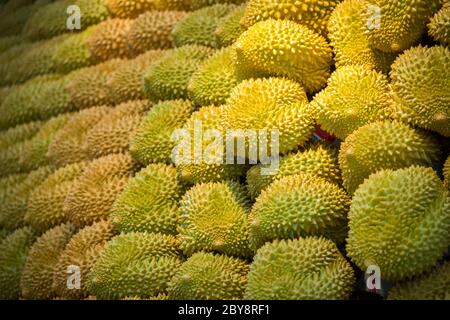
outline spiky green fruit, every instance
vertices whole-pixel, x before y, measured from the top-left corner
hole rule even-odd
[[[35,240],[36,236],[32,229],[29,227],[23,227],[25,228],[18,229],[0,241],[0,299],[19,299],[21,295],[20,282],[22,274],[30,248]]]
[[[136,18],[141,14],[147,11],[151,10],[155,8],[155,0],[103,0],[108,10],[113,17],[124,18]]]
[[[349,234],[346,248],[348,255],[362,270],[366,270],[369,265],[377,265],[382,271],[382,277],[389,280],[401,280],[417,275],[433,267],[447,250],[450,240],[448,231],[450,227],[450,198],[448,192],[431,168],[413,167],[396,170],[383,170],[371,175],[356,191],[353,198],[349,215]]]
[[[249,265],[246,261],[236,258],[210,253],[200,252],[194,254],[185,262],[182,265],[178,272],[169,283],[168,294],[169,299],[178,300],[227,300],[242,299],[247,282],[247,274],[249,269]]]
[[[446,161],[444,165],[444,186],[445,184],[450,191],[450,156],[449,156]]]
[[[323,129],[328,132],[343,140],[350,134],[361,126],[375,121],[387,119],[392,115],[392,103],[390,98],[389,83],[387,77],[383,74],[373,70],[369,70],[362,66],[345,66],[336,70],[332,75],[328,81],[328,86],[314,97],[312,104],[318,111],[317,120]]]
[[[241,20],[244,15],[246,4],[243,4],[233,9],[218,22],[217,27],[214,33],[215,37],[215,47],[220,48],[229,46],[233,44],[242,33],[246,30],[240,23]]]
[[[192,75],[198,68],[201,65],[202,61],[212,54],[213,50],[204,46],[190,45],[175,49],[169,52],[157,62],[151,65],[146,71],[144,78],[144,93],[152,101],[179,99],[186,99],[188,96],[187,86]]]
[[[430,130],[435,131],[445,136],[450,136],[450,85],[449,87],[450,75],[441,71],[447,70],[450,63],[450,50],[442,46],[425,47],[419,46],[408,50],[398,57],[392,66],[391,77],[391,84],[394,94],[396,113],[398,117],[414,125]]]
[[[332,55],[332,51],[325,38],[315,33],[306,27],[295,22],[287,20],[279,20],[269,19],[257,23],[251,27],[241,35],[233,45],[237,54],[237,61],[236,68],[241,69],[242,74],[247,77],[252,76],[257,72],[261,72],[277,76],[286,76],[297,81],[304,87],[307,92],[314,92],[320,90],[325,85],[330,73],[330,66]]]
[[[247,217],[250,205],[248,196],[244,187],[237,182],[226,182],[206,183],[194,185],[183,197],[180,203],[180,222],[178,229],[179,233],[180,245],[186,255],[190,255],[199,251],[213,251],[225,254],[243,257],[248,257],[252,255],[249,246],[248,223]]]
[[[286,153],[302,145],[311,137],[314,127],[315,110],[309,106],[305,91],[299,83],[285,78],[265,78],[261,79],[252,79],[243,81],[233,89],[230,96],[227,100],[224,110],[224,121],[226,130],[234,130],[233,136],[237,139],[242,139],[247,142],[247,148],[257,147],[254,141],[248,141],[245,136],[245,129],[256,130],[266,130],[268,136],[266,140],[271,142],[271,130],[277,130],[279,135],[279,144],[278,148],[280,153]],[[258,137],[259,149],[264,141]],[[249,153],[245,152],[248,158]]]
[[[190,0],[192,10],[197,10],[206,7],[212,6],[218,4],[240,4],[245,2],[245,0]]]
[[[130,232],[134,231],[149,232],[165,234],[176,234],[178,222],[178,203],[184,190],[179,183],[175,167],[163,164],[151,164],[136,174],[128,183],[124,190],[115,201],[111,211],[111,217],[114,227],[121,232]]]
[[[73,184],[65,200],[64,207],[64,212],[75,225],[79,227],[83,227],[92,223],[109,217],[113,203],[126,186],[135,168],[135,164],[128,154],[112,154],[92,161],[85,169],[82,174]]]
[[[301,1],[287,0],[250,0],[247,5],[244,16],[241,22],[247,29],[259,21],[270,19],[270,18],[294,21],[307,27],[313,31],[323,36],[327,36],[327,26],[330,16],[335,8],[341,0],[332,0],[328,1],[312,0]]]
[[[19,125],[0,132],[0,149],[1,151],[5,150],[13,145],[24,141],[30,138],[36,134],[42,126],[42,122],[38,121],[34,121],[36,122],[31,122]]]
[[[388,297],[389,300],[450,300],[450,262],[448,261],[436,267],[432,272],[402,283],[397,283],[390,289]]]
[[[184,123],[188,120],[194,109],[190,101],[186,100],[166,100],[155,105],[143,118],[135,133],[130,141],[130,152],[134,159],[140,163],[146,165],[159,162],[167,163],[171,163],[172,159],[172,151],[176,145],[172,138],[173,131],[183,127]]]
[[[107,242],[113,237],[115,233],[109,220],[102,220],[82,229],[72,237],[62,252],[54,269],[53,276],[53,282],[52,287],[55,293],[59,297],[69,299],[81,299],[86,298],[90,295],[87,289],[87,281],[89,274],[98,258],[105,247]],[[72,288],[68,287],[68,276],[79,267],[80,281],[80,288]],[[70,283],[74,285],[77,283]]]
[[[89,157],[93,159],[115,153],[123,153],[128,152],[130,139],[134,134],[146,111],[150,109],[152,105],[148,100],[136,100],[123,103],[110,110],[108,114],[104,116],[101,120],[88,131],[86,135],[86,144]]]
[[[233,48],[229,47],[214,53],[211,57],[207,58],[204,62],[192,76],[189,82],[188,89],[189,96],[194,104],[199,106],[218,105],[224,104],[230,95],[233,88],[238,84],[238,80],[234,60],[235,53]]]
[[[51,299],[55,297],[55,293],[52,287],[54,267],[57,265],[59,258],[65,247],[76,230],[72,224],[66,223],[53,228],[49,230],[37,239],[29,252],[22,275],[20,285],[23,298],[28,299]]]
[[[143,298],[155,296],[161,293],[165,293],[169,282],[178,271],[182,263],[177,241],[173,236],[149,233],[143,233],[133,232],[117,236],[107,243],[106,247],[98,259],[89,276],[87,287],[89,291],[101,299],[118,299],[130,296],[137,296]]]
[[[433,37],[433,39],[449,46],[450,42],[450,3],[446,2],[442,8],[432,17],[428,25],[428,31],[429,35]]]
[[[249,193],[254,200],[261,192],[274,181],[286,176],[304,173],[313,175],[317,177],[322,178],[332,183],[339,184],[341,180],[336,149],[323,143],[319,143],[308,148],[287,155],[281,158],[278,166],[272,174],[266,174],[262,169],[268,169],[270,166],[259,164],[252,167],[247,173],[247,181]]]
[[[315,299],[340,300],[349,298],[355,282],[354,272],[351,266],[341,254],[333,242],[325,238],[310,237],[291,240],[277,240],[264,246],[258,250],[250,269],[247,288],[244,298],[254,300],[308,300]]]
[[[362,65],[370,69],[374,69],[387,74],[393,61],[394,61],[397,53],[387,53],[370,46],[369,41],[365,33],[369,22],[373,21],[370,17],[370,3],[364,0],[345,0],[336,7],[330,18],[328,28],[328,35],[335,54],[335,60],[337,68],[348,65]]]
[[[12,47],[21,43],[21,42],[25,40],[19,35],[10,35],[12,36],[1,37],[0,40],[0,54],[4,52]]]
[[[430,167],[440,161],[440,146],[435,138],[428,133],[414,129],[405,124],[397,122],[383,121],[385,122],[377,122],[366,125],[356,130],[345,139],[341,146],[339,157],[339,164],[342,171],[343,185],[349,194],[353,194],[360,184],[373,173],[383,169],[397,169],[404,168],[414,165]]]
[[[64,202],[74,182],[82,173],[86,165],[82,162],[68,165],[57,170],[36,186],[31,193],[28,200],[26,213],[24,217],[24,222],[40,233],[42,233],[51,228],[68,221],[68,218],[63,210]]]
[[[189,14],[178,22],[174,27],[172,31],[172,37],[174,46],[179,47],[186,45],[192,45],[194,44],[214,47],[215,41],[214,33],[220,20],[228,14],[236,6],[224,4],[216,4],[195,11]]]
[[[371,46],[380,50],[387,52],[399,52],[409,48],[419,40],[422,34],[426,32],[426,26],[431,16],[438,11],[443,1],[441,0],[405,0],[400,2],[388,0],[371,0],[369,9],[373,17],[373,26],[369,26],[366,31]]]
[[[187,13],[182,11],[149,11],[139,16],[133,23],[127,35],[127,40],[130,52],[134,55],[143,53],[152,49],[167,49],[172,47],[172,30],[177,23],[186,16]]]

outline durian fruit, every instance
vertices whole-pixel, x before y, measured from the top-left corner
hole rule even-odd
[[[34,121],[36,122],[31,122],[22,124],[0,132],[0,152],[16,144],[24,141],[30,138],[36,134],[42,126],[42,122],[38,121]]]
[[[392,102],[390,98],[389,83],[387,77],[382,73],[359,66],[356,65],[352,66],[346,66],[339,68],[333,73],[328,81],[328,86],[314,97],[312,104],[317,111],[317,120],[322,129],[342,140],[358,128],[366,124],[377,121],[387,119],[392,116],[393,111]]]
[[[53,276],[53,282],[52,286],[54,291],[58,297],[69,299],[83,299],[89,297],[89,292],[87,289],[87,281],[89,274],[98,258],[105,247],[107,242],[115,235],[113,228],[109,220],[102,220],[82,229],[71,238],[64,250],[61,254],[54,269]],[[75,288],[68,288],[68,279],[73,269],[76,273],[79,269],[80,281],[80,288],[76,287],[76,281],[70,283]]]
[[[112,154],[93,161],[86,167],[84,171],[72,185],[65,200],[63,210],[65,215],[78,227],[83,227],[91,224],[97,221],[105,219],[109,217],[112,206],[118,195],[123,191],[132,175],[136,165],[128,154]]]
[[[249,149],[253,146],[258,149],[254,141],[248,141],[245,136],[246,132],[241,130],[257,130],[260,136],[260,130],[267,130],[267,136],[271,137],[271,130],[277,130],[279,135],[279,152],[283,154],[293,150],[302,145],[311,137],[314,129],[316,111],[309,106],[305,91],[299,83],[285,78],[270,78],[244,80],[233,89],[224,109],[224,121],[226,129],[234,131],[232,135],[237,139],[246,140],[246,158],[249,154]],[[266,143],[258,137],[257,138],[260,152],[261,145]],[[271,138],[265,139],[272,144]]]
[[[251,77],[257,72],[264,72],[276,76],[286,76],[299,82],[307,92],[315,92],[325,86],[330,73],[330,66],[332,55],[331,48],[323,37],[304,26],[292,21],[268,19],[255,24],[242,34],[233,45],[237,53],[236,66],[244,76]]]
[[[207,47],[196,45],[190,45],[175,49],[162,57],[159,61],[153,64],[146,70],[144,78],[144,93],[149,99],[156,102],[160,100],[185,99],[188,97],[187,87],[189,80],[194,72],[198,69],[204,59],[205,59],[213,53],[213,50]]]
[[[236,258],[217,254],[202,252],[198,252],[191,256],[181,267],[169,283],[168,292],[168,298],[174,300],[231,300],[242,299],[247,283],[247,276],[249,269],[249,265],[246,261]]]
[[[94,61],[88,46],[87,41],[95,30],[97,26],[92,26],[82,32],[71,35],[60,42],[56,47],[52,57],[53,65],[54,63],[55,72],[60,73],[68,73],[74,70],[92,65]]]
[[[450,191],[450,156],[449,156],[446,161],[444,165],[444,186],[445,184]]]
[[[355,276],[352,267],[341,254],[335,244],[330,240],[319,237],[309,237],[290,240],[276,240],[272,243],[268,243],[258,250],[251,266],[248,278],[248,283],[244,297],[245,299],[258,300],[312,300],[316,299],[337,300],[349,299],[355,283]]]
[[[405,282],[395,284],[389,291],[388,300],[450,300],[450,261],[446,261],[436,267],[429,273]]]
[[[214,47],[215,43],[215,31],[220,20],[226,16],[236,6],[225,4],[216,4],[195,11],[189,14],[178,22],[173,28],[172,35],[173,43],[175,47],[180,47],[186,45],[192,45],[194,44]]]
[[[324,236],[338,243],[342,243],[347,234],[347,215],[352,199],[338,186],[323,179],[307,174],[296,174],[298,175],[287,176],[273,182],[258,196],[249,216],[249,230],[251,246],[256,250],[267,242],[277,239],[290,239],[309,236]]]
[[[87,132],[86,137],[86,142],[88,154],[91,159],[94,159],[114,153],[123,153],[128,151],[130,138],[133,136],[143,117],[146,111],[150,109],[152,105],[148,100],[137,100],[123,103],[115,107]]]
[[[14,46],[18,45],[24,41],[24,40],[21,35],[10,35],[12,36],[1,37],[0,40],[0,54]]]
[[[110,89],[107,84],[109,79],[115,70],[117,70],[125,61],[118,59],[113,59],[106,62],[90,67],[80,69],[74,72],[68,85],[67,90],[69,91],[72,103],[79,109],[82,109],[102,105],[112,105],[116,103],[110,93]]]
[[[155,9],[155,5],[156,1],[154,0],[103,0],[108,10],[113,17],[124,18],[134,18],[138,17],[142,13]]]
[[[150,50],[117,67],[117,69],[108,77],[107,84],[111,98],[111,100],[118,104],[131,100],[135,100],[144,99],[145,97],[144,93],[143,78],[146,69],[152,64],[159,60],[166,52],[162,50]]]
[[[166,100],[155,105],[143,118],[135,133],[130,140],[130,152],[134,159],[144,165],[161,162],[164,163],[171,163],[172,151],[176,145],[172,138],[172,134],[176,129],[181,128],[191,115],[194,109],[190,101],[186,100]]]
[[[129,57],[129,53],[127,43],[127,36],[132,24],[132,20],[126,19],[109,19],[98,24],[92,34],[87,41],[90,52],[95,61],[101,62],[115,58],[125,58]]]
[[[390,76],[392,80],[391,84],[394,94],[396,114],[399,118],[412,124],[426,129],[438,132],[442,135],[450,137],[450,88],[449,84],[450,78],[450,74],[445,72],[450,64],[450,49],[442,46],[434,46],[430,48],[419,46],[408,50],[398,57],[392,66],[392,70]]]
[[[433,39],[440,42],[444,44],[450,45],[450,3],[446,2],[442,8],[432,17],[428,25],[428,31],[429,35],[433,37]]]
[[[189,256],[198,251],[212,251],[228,255],[236,256],[245,258],[252,255],[249,244],[249,229],[247,216],[250,208],[249,199],[244,186],[240,185],[238,182],[228,181],[226,182],[204,183],[195,185],[184,195],[180,203],[179,233],[180,245],[185,254]]]
[[[238,162],[238,160],[234,155],[232,163],[227,162],[227,154],[235,151],[226,150],[224,136],[225,128],[222,123],[224,116],[224,110],[223,106],[209,106],[203,107],[193,113],[179,133],[179,135],[174,134],[174,139],[176,146],[172,154],[172,160],[176,165],[178,171],[183,182],[190,184],[196,184],[202,182],[219,182],[225,180],[237,180],[244,175],[248,167],[244,161]]]
[[[49,229],[62,223],[66,223],[68,219],[63,209],[65,199],[70,189],[74,182],[82,173],[87,164],[80,162],[65,166],[57,170],[36,186],[30,194],[27,204],[27,210],[24,218],[24,222],[38,232],[42,233]]]
[[[167,11],[165,10],[174,11],[189,11],[193,10],[192,5],[193,0],[156,0],[155,3],[155,8],[153,9],[160,11]]]
[[[72,224],[66,223],[53,228],[49,230],[37,239],[30,250],[24,267],[20,284],[22,296],[26,299],[51,299],[55,297],[55,293],[52,287],[53,279],[53,271],[58,262],[60,256],[72,236],[76,230]]]
[[[140,54],[152,49],[167,49],[172,47],[172,37],[171,33],[173,28],[179,21],[185,17],[187,13],[182,11],[151,11],[142,14],[136,19],[133,22],[127,36],[127,41],[130,52],[133,55]]]
[[[241,22],[244,27],[248,28],[260,21],[270,19],[270,18],[277,19],[290,20],[296,22],[305,26],[316,33],[320,34],[325,37],[327,34],[327,27],[328,21],[333,11],[341,0],[331,0],[327,1],[313,0],[302,1],[286,0],[250,0],[248,4]]]
[[[179,215],[178,210],[178,203],[184,190],[179,183],[177,173],[174,166],[162,164],[151,164],[139,172],[128,183],[124,190],[118,197],[114,203],[111,213],[111,218],[115,229],[125,233],[134,231],[149,232],[175,235],[177,232],[178,219]]]
[[[396,53],[384,52],[370,46],[366,33],[368,27],[368,23],[377,22],[370,17],[371,11],[368,10],[375,7],[370,7],[370,3],[365,0],[343,0],[335,9],[331,15],[328,26],[328,35],[335,54],[334,60],[338,68],[343,66],[352,65],[362,65],[368,68],[387,74],[391,65],[396,57]]]
[[[57,167],[62,167],[69,164],[88,160],[90,159],[87,146],[86,137],[88,131],[98,123],[101,119],[107,115],[111,108],[104,106],[98,106],[79,111],[78,113],[72,116],[62,129],[58,131],[49,146],[47,155],[51,163]]]
[[[246,4],[241,4],[243,5],[238,6],[233,9],[218,22],[216,29],[214,33],[215,39],[215,47],[220,48],[229,46],[233,44],[242,33],[246,30],[240,23],[243,16],[246,8]]]
[[[364,126],[356,130],[345,139],[341,146],[339,157],[339,164],[342,171],[343,185],[349,194],[353,194],[360,184],[373,173],[383,169],[392,169],[394,170],[415,165],[430,167],[440,161],[440,146],[435,138],[428,133],[414,129],[405,124],[397,122],[383,121],[385,122],[375,122]]]
[[[382,271],[382,275],[384,279],[396,281],[406,279],[428,270],[434,266],[447,250],[450,240],[449,232],[450,224],[450,196],[440,180],[431,168],[412,167],[396,170],[383,170],[373,174],[361,184],[354,194],[349,215],[349,232],[346,249],[348,255],[357,266],[363,270],[372,265],[378,266]]]
[[[278,167],[273,174],[265,174],[264,169],[268,169],[268,166],[260,164],[253,166],[248,170],[246,180],[247,178],[248,189],[250,196],[254,199],[268,186],[274,181],[284,177],[299,174],[310,174],[316,177],[321,178],[331,183],[340,184],[341,180],[341,176],[338,161],[338,150],[330,145],[323,143],[318,143],[311,146],[293,153],[290,153],[280,158]]]
[[[5,192],[1,200],[0,213],[0,227],[4,229],[12,231],[23,226],[24,225],[23,218],[25,216],[27,208],[27,204],[30,194],[34,187],[44,180],[49,175],[54,171],[51,167],[43,167],[31,172],[24,178],[21,174],[16,181],[17,177],[11,181],[9,189],[4,191]]]
[[[370,0],[370,8],[374,25],[367,28],[366,32],[371,46],[380,50],[387,52],[399,52],[409,48],[419,40],[422,34],[426,32],[426,26],[431,16],[437,12],[443,3],[443,0],[405,0],[400,2],[388,0]]]
[[[245,0],[190,0],[191,8],[193,10],[197,10],[205,7],[212,6],[218,4],[241,4],[247,1]]]
[[[188,89],[189,96],[193,103],[200,106],[221,105],[225,103],[230,94],[232,89],[238,84],[238,78],[236,74],[236,70],[233,57],[235,55],[233,47],[228,47],[215,52],[211,57],[207,58],[204,62],[192,76],[189,82]]]
[[[19,57],[27,51],[33,47],[33,43],[23,42],[6,50],[0,54],[0,73],[3,77],[0,77],[0,86],[9,86],[23,82],[18,80],[17,66],[20,61]]]
[[[0,229],[0,245],[1,243],[11,232],[5,229]]]
[[[166,293],[168,283],[180,268],[182,261],[177,241],[173,236],[150,233],[131,232],[117,236],[109,241],[94,266],[89,276],[87,287],[90,293],[95,295],[100,299],[119,299],[131,296],[136,296],[142,298],[146,298],[156,296],[161,293]]]
[[[0,36],[9,36],[19,34],[21,33],[23,28],[27,21],[33,13],[33,8],[32,4],[27,6],[23,6],[12,12],[8,10],[2,12],[0,18]],[[17,1],[9,1],[9,3],[13,3]]]
[[[0,241],[0,299],[19,299],[21,295],[20,282],[23,269],[24,268],[27,256],[32,245],[35,240],[36,236],[32,229],[29,226],[16,230],[5,238]]]

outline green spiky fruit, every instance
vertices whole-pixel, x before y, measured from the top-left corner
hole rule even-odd
[[[186,193],[180,203],[180,224],[178,229],[179,233],[180,245],[186,255],[191,255],[198,251],[213,251],[225,254],[243,257],[247,257],[251,256],[251,251],[249,247],[248,224],[247,215],[250,207],[248,196],[244,187],[237,182],[224,182],[197,184]]]
[[[104,0],[105,5],[112,16],[120,18],[136,18],[141,14],[147,11],[155,9],[155,0]]]
[[[34,121],[36,122],[31,122],[16,126],[7,130],[0,132],[0,150],[5,150],[13,145],[24,141],[32,137],[38,132],[42,125],[42,123],[38,121]]]
[[[21,43],[23,40],[22,36],[18,35],[10,35],[12,36],[1,37],[0,40],[0,54],[14,46],[15,46]]]
[[[190,45],[194,44],[214,47],[215,41],[214,33],[220,20],[228,14],[236,6],[224,4],[218,4],[210,6],[195,11],[191,13],[178,22],[173,29],[172,34],[173,42],[174,46],[179,47],[186,45]]]
[[[169,283],[168,294],[169,299],[176,300],[229,300],[242,299],[247,282],[247,274],[249,270],[249,266],[246,261],[236,258],[211,253],[199,252],[191,256],[187,261],[183,263],[179,271]]]
[[[136,165],[128,154],[113,154],[92,161],[85,169],[81,176],[74,182],[65,200],[64,207],[64,213],[77,227],[83,227],[92,223],[109,217],[112,206],[117,197],[123,190],[127,184],[129,179],[132,175]]]
[[[374,18],[373,26],[369,26],[366,31],[371,46],[380,50],[387,52],[399,52],[409,48],[419,40],[422,34],[426,32],[426,26],[431,16],[438,11],[443,1],[441,0],[405,0],[400,2],[388,0],[371,0],[369,4],[373,5],[369,9]]]
[[[108,80],[114,71],[118,69],[123,64],[123,60],[113,59],[106,62],[90,67],[80,69],[75,71],[67,88],[70,94],[71,101],[78,109],[82,109],[102,105],[111,105],[116,103],[112,98],[108,84]]]
[[[0,241],[0,299],[19,299],[21,295],[20,282],[24,266],[30,249],[36,237],[36,235],[30,227],[23,227],[25,228],[18,229]]]
[[[127,62],[119,66],[109,77],[107,84],[111,98],[111,100],[118,104],[132,100],[136,100],[145,99],[143,81],[143,77],[147,68],[161,58],[166,52],[162,50],[151,50],[140,55],[134,59]]]
[[[24,217],[24,222],[40,233],[42,233],[51,228],[68,221],[68,218],[63,210],[64,202],[74,182],[82,173],[86,165],[82,162],[66,166],[57,170],[34,188],[29,197],[27,205],[27,211]]]
[[[58,297],[70,299],[82,299],[89,297],[89,292],[87,289],[87,281],[89,274],[98,258],[105,247],[107,242],[113,237],[115,233],[109,220],[102,220],[82,229],[71,238],[64,250],[61,254],[54,269],[53,276],[53,289]],[[78,266],[80,273],[80,288],[75,290],[68,288],[68,276]]]
[[[269,166],[260,164],[252,167],[247,173],[247,181],[249,193],[254,200],[261,192],[274,181],[286,176],[304,173],[313,175],[317,177],[322,178],[332,183],[339,184],[341,180],[336,149],[323,143],[319,143],[309,148],[289,154],[281,158],[277,170],[272,174],[266,174],[265,170],[269,169]]]
[[[215,37],[215,47],[226,47],[232,45],[242,33],[246,30],[240,23],[245,11],[246,5],[244,4],[233,9],[218,22],[217,27],[214,33]]]
[[[241,22],[247,29],[259,21],[266,20],[270,18],[288,20],[294,21],[307,27],[313,31],[323,36],[327,36],[327,26],[331,13],[341,0],[332,0],[328,1],[312,0],[301,1],[287,0],[280,1],[272,0],[250,0],[245,11],[245,14]]]
[[[345,238],[347,233],[347,214],[351,201],[350,197],[338,186],[323,179],[306,174],[296,174],[298,175],[287,176],[275,181],[263,190],[253,206],[249,216],[250,236],[251,245],[256,250],[267,242],[277,239],[290,239],[309,236],[324,236],[338,243],[342,242]]]
[[[57,265],[59,258],[65,247],[76,230],[72,224],[66,223],[51,229],[38,238],[31,248],[29,252],[23,272],[20,284],[22,295],[26,299],[51,299],[55,297],[55,293],[52,288],[54,267]]]
[[[172,151],[176,145],[171,138],[174,131],[182,127],[189,118],[194,109],[189,100],[167,100],[157,104],[145,115],[130,142],[130,152],[134,159],[140,163],[146,165],[157,162],[171,163]]]
[[[259,22],[252,26],[239,37],[233,46],[236,50],[237,56],[237,68],[243,70],[242,73],[247,76],[253,76],[257,71],[279,76],[286,76],[297,81],[304,87],[307,92],[314,92],[324,87],[329,76],[332,53],[331,49],[325,39],[304,26],[288,20],[279,20],[269,19],[264,21]]]
[[[209,106],[200,108],[198,111],[194,112],[185,124],[179,135],[174,135],[174,139],[176,146],[173,152],[172,159],[176,166],[182,180],[189,184],[196,184],[202,182],[217,182],[225,180],[236,180],[243,176],[248,168],[245,164],[238,164],[235,160],[232,165],[226,162],[226,147],[223,139],[225,130],[222,122],[224,117],[224,110],[223,106]],[[202,154],[197,150],[201,146]],[[208,132],[214,134],[208,136]]]
[[[189,80],[194,72],[198,69],[204,59],[211,55],[213,50],[204,46],[190,45],[175,49],[167,54],[157,62],[151,65],[146,71],[144,78],[144,93],[152,101],[179,99],[186,99],[188,96],[187,88]]]
[[[250,268],[247,288],[244,298],[254,300],[308,300],[315,299],[340,300],[349,298],[355,282],[354,272],[351,266],[341,254],[334,243],[327,239],[314,237],[291,240],[276,240],[259,249]]]
[[[107,243],[106,248],[101,254],[89,276],[88,283],[88,290],[98,298],[103,299],[118,299],[130,296],[137,296],[143,298],[155,296],[161,293],[165,293],[169,282],[179,269],[182,263],[177,241],[173,236],[149,233],[138,233],[132,232],[115,237]]]
[[[212,6],[218,4],[240,4],[246,1],[244,0],[190,0],[192,10],[197,10],[206,7]]]
[[[224,116],[225,128],[235,130],[233,137],[246,141],[247,148],[251,148],[258,149],[258,146],[254,145],[255,141],[248,142],[242,130],[248,129],[253,130],[267,130],[267,143],[271,141],[271,130],[278,130],[279,138],[278,148],[280,153],[286,153],[302,145],[311,137],[314,127],[315,110],[309,106],[305,91],[300,84],[285,78],[262,78],[264,79],[246,80],[237,85],[232,91],[230,96],[227,100],[224,110]],[[257,137],[258,145],[264,144],[260,137]],[[249,152],[246,152],[248,158]]]
[[[20,61],[19,57],[27,51],[33,47],[33,44],[28,42],[24,42],[12,47],[0,54],[0,71],[2,75],[0,79],[0,85],[4,86],[8,86],[20,83],[25,80],[18,81],[21,79],[18,79],[17,66]]]
[[[87,132],[99,122],[104,117],[110,112],[110,108],[103,106],[99,106],[79,111],[76,115],[75,113],[62,129],[58,131],[49,146],[47,155],[51,163],[57,167],[61,167],[72,163],[89,160],[89,156],[86,139]]]
[[[23,218],[26,213],[29,196],[34,187],[44,180],[47,176],[51,174],[53,170],[49,167],[42,167],[29,173],[25,178],[22,176],[17,177],[11,182],[9,190],[5,190],[0,208],[0,227],[11,231],[24,225]]]
[[[355,192],[349,214],[349,234],[346,248],[348,255],[362,270],[366,270],[369,265],[377,265],[382,271],[382,277],[389,280],[402,280],[419,274],[433,267],[447,250],[450,240],[448,231],[450,227],[450,198],[447,190],[443,187],[442,182],[430,168],[412,166],[406,169],[392,170],[383,170],[371,175]]]
[[[1,243],[11,232],[5,229],[0,229],[0,245]]]
[[[336,7],[330,18],[328,28],[328,36],[331,42],[335,55],[334,59],[338,68],[347,65],[362,65],[370,69],[374,69],[387,74],[393,61],[395,60],[396,54],[383,52],[370,46],[369,41],[365,33],[368,21],[370,22],[368,9],[370,6],[369,2],[362,0],[345,0]]]
[[[450,261],[447,261],[438,266],[431,272],[406,282],[396,284],[390,289],[388,297],[389,300],[450,300]]]
[[[450,156],[449,156],[446,161],[444,165],[444,186],[445,184],[450,191]]]
[[[449,46],[450,42],[450,3],[446,2],[442,8],[433,16],[428,25],[429,30],[428,31],[429,35],[433,37],[433,39]]]
[[[18,9],[14,12],[3,11],[1,14],[0,25],[0,34],[3,36],[9,36],[19,34],[21,33],[25,25],[32,14],[34,9],[32,5],[24,6]],[[9,3],[13,3],[17,1],[9,1]]]
[[[450,97],[449,74],[442,74],[442,70],[447,70],[450,63],[450,50],[442,46],[435,46],[430,48],[419,46],[406,51],[396,59],[392,67],[391,76],[395,102],[396,114],[398,117],[414,125],[437,132],[445,136],[450,136]]]
[[[165,234],[176,234],[176,230],[178,222],[178,203],[184,190],[178,182],[177,172],[174,166],[162,164],[150,164],[129,181],[123,192],[119,195],[112,208],[111,215],[112,222],[115,228],[122,232],[128,232],[137,231],[158,233]]]
[[[129,53],[127,43],[127,36],[132,24],[132,20],[126,19],[108,19],[108,20],[101,22],[95,29],[87,41],[90,52],[95,61],[100,62],[116,58],[125,58],[129,57]]]
[[[153,105],[147,100],[137,100],[123,103],[110,110],[108,114],[104,116],[101,120],[88,131],[86,135],[86,144],[89,157],[93,159],[110,154],[128,152],[130,138],[133,136],[145,113]]]
[[[341,146],[339,157],[339,163],[342,171],[343,185],[349,194],[353,194],[360,184],[373,173],[383,169],[397,169],[404,168],[414,165],[430,167],[440,161],[440,146],[435,138],[427,133],[422,131],[416,130],[403,123],[386,121],[384,122],[377,122],[366,125],[358,129],[348,136]]]
[[[387,119],[392,115],[392,103],[390,98],[389,83],[387,77],[383,74],[373,70],[369,70],[362,66],[345,66],[336,70],[332,75],[328,81],[328,86],[314,97],[312,104],[318,111],[317,119],[322,128],[328,132],[343,140],[350,134],[361,126],[375,121]]]
[[[199,106],[218,105],[224,104],[229,96],[233,88],[238,84],[238,80],[234,60],[234,49],[230,47],[215,52],[211,57],[207,58],[204,62],[192,76],[189,83],[188,88],[189,96],[194,104]]]
[[[128,33],[127,38],[129,49],[133,55],[140,54],[152,49],[167,49],[172,47],[172,36],[171,34],[172,30],[177,23],[186,16],[186,13],[182,11],[150,11],[139,16],[133,23]]]

